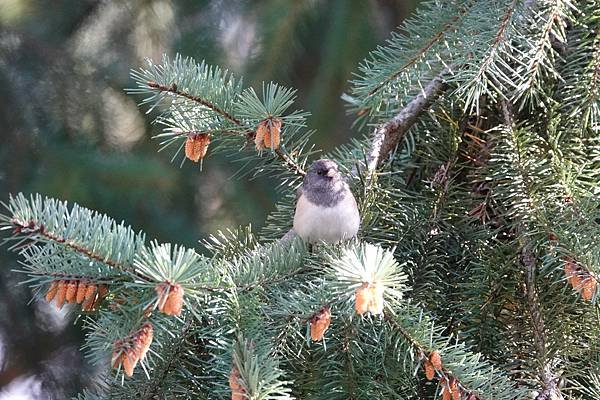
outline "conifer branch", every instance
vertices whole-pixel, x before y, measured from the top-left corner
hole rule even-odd
[[[242,122],[237,118],[225,111],[208,101],[198,96],[195,96],[189,93],[179,90],[176,84],[174,83],[169,86],[159,84],[156,82],[151,81],[147,82],[148,88],[156,89],[162,92],[168,92],[198,103],[206,107],[230,121],[238,126],[243,126]],[[306,175],[306,172],[287,154],[279,147],[273,150],[277,155],[292,171],[301,176]],[[241,133],[241,135],[247,137],[247,134]],[[224,133],[226,132],[220,131],[218,133]]]
[[[417,49],[411,57],[394,72],[379,84],[367,93],[367,98],[373,95],[392,81],[399,77],[402,72],[413,65],[437,43],[443,39],[446,33],[458,23],[468,12],[471,8],[475,5],[476,1],[471,1],[462,8],[451,20],[451,21],[445,24],[442,29],[436,32],[429,41],[424,44],[421,48]]]
[[[174,339],[177,343],[171,346],[167,358],[159,371],[160,372],[159,376],[147,382],[146,390],[141,393],[139,399],[150,400],[156,399],[159,395],[159,392],[163,385],[169,374],[173,372],[175,365],[186,351],[185,345],[189,338],[193,333],[192,327],[193,327],[191,315],[188,315],[183,326],[178,335]]]
[[[375,130],[372,137],[370,148],[367,155],[367,170],[369,175],[379,166],[389,154],[400,142],[408,130],[418,119],[419,115],[441,95],[448,87],[444,80],[444,76],[451,70],[445,69],[427,84],[420,93],[416,96],[393,118],[377,128]],[[358,171],[354,170],[353,175],[357,175]]]
[[[52,242],[70,249],[83,255],[92,260],[97,261],[112,268],[131,272],[131,269],[115,261],[102,256],[81,244],[68,240],[61,236],[47,230],[46,229],[44,224],[33,221],[25,222],[12,219],[11,223],[15,228],[14,233],[41,237],[43,241]]]
[[[535,256],[529,248],[530,244],[526,244],[522,250],[522,262],[526,268],[526,281],[525,283],[529,313],[532,321],[533,337],[537,355],[540,363],[540,374],[543,386],[543,390],[536,398],[536,400],[562,400],[563,397],[557,384],[558,379],[554,373],[548,360],[548,356],[546,348],[547,343],[545,331],[546,331],[544,320],[539,305],[539,299],[536,287],[536,265]]]
[[[536,280],[536,257],[532,249],[532,244],[528,238],[524,238],[521,253],[521,262],[526,268],[526,280],[525,284],[527,299],[527,305],[533,329],[533,338],[538,360],[540,364],[540,371],[539,371],[543,386],[543,391],[537,396],[536,400],[549,400],[551,399],[562,400],[563,397],[557,384],[558,379],[556,377],[549,362],[546,347],[547,343],[545,323],[539,305],[539,298],[537,293]],[[511,104],[505,100],[500,101],[504,125],[512,132],[514,128],[514,124]],[[528,186],[528,177],[524,170],[520,159],[519,158],[518,168],[524,185]],[[518,229],[522,235],[525,226],[519,224]]]
[[[173,61],[164,56],[161,65],[155,65],[149,60],[149,68],[131,72],[139,87],[128,91],[148,96],[141,102],[156,107],[169,96],[174,96],[182,101],[172,101],[161,113],[157,120],[168,127],[165,132],[155,137],[163,139],[161,150],[177,142],[183,147],[180,141],[184,132],[197,132],[201,135],[225,133],[232,133],[247,140],[255,139],[261,125],[268,120],[277,120],[279,124],[276,130],[269,128],[269,143],[257,145],[257,150],[267,147],[273,149],[273,153],[295,174],[302,176],[306,174],[301,165],[288,154],[283,144],[280,145],[280,128],[285,126],[286,144],[292,147],[294,152],[300,153],[305,145],[310,134],[301,131],[305,126],[306,113],[297,110],[284,116],[286,109],[293,104],[295,91],[285,88],[273,83],[263,85],[263,100],[259,99],[252,87],[243,91],[241,83],[226,71],[177,55]],[[223,138],[217,146],[223,149],[239,151],[239,147],[227,138]],[[204,157],[210,143],[210,135],[204,147],[203,156],[195,156],[186,150],[186,156],[194,161]],[[194,103],[201,107],[193,107]]]
[[[227,112],[223,110],[214,104],[198,96],[195,96],[189,93],[179,90],[176,83],[173,83],[169,86],[163,85],[153,81],[150,81],[146,83],[149,88],[156,89],[162,92],[168,92],[187,99],[206,107],[237,125],[241,125],[240,121]]]

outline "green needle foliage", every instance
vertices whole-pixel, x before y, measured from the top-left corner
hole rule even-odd
[[[332,153],[356,195],[363,222],[357,239],[337,245],[320,244],[311,250],[289,231],[294,211],[294,191],[314,154],[304,112],[292,110],[295,91],[268,82],[257,92],[221,69],[178,56],[133,72],[143,108],[160,111],[156,122],[165,126],[157,149],[172,148],[176,158],[190,135],[210,135],[209,152],[222,151],[241,164],[240,176],[277,175],[281,180],[281,200],[260,233],[248,227],[216,234],[199,242],[208,256],[177,245],[146,242],[143,235],[103,215],[38,195],[10,197],[0,220],[11,249],[21,252],[27,282],[44,295],[50,282],[86,280],[109,286],[108,294],[94,308],[82,313],[87,334],[86,352],[92,361],[107,368],[100,381],[78,398],[287,399],[457,399],[595,399],[600,393],[600,328],[597,305],[600,258],[600,1],[475,0],[471,1],[430,1],[382,46],[373,51],[359,67],[346,99],[360,129],[375,128],[375,135],[353,140]],[[149,322],[153,327],[152,343],[129,377],[124,361],[108,364],[118,344],[134,339]],[[256,152],[253,141],[263,121],[281,120],[281,147]],[[382,312],[357,313],[359,291],[385,303]],[[313,330],[325,310],[330,313],[323,339],[313,341]]]

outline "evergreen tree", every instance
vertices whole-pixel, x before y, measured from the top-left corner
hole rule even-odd
[[[160,148],[173,151],[173,160],[210,162],[211,153],[223,152],[239,163],[239,177],[274,175],[280,179],[281,201],[262,231],[253,233],[249,227],[217,234],[201,241],[202,250],[145,240],[144,234],[93,211],[36,195],[10,197],[0,221],[12,249],[20,252],[28,283],[49,301],[79,303],[88,336],[84,351],[107,371],[103,380],[79,398],[398,399],[587,399],[600,397],[600,328],[597,317],[600,224],[600,4],[597,0],[559,1],[477,0],[448,2],[430,1],[396,33],[362,63],[345,99],[357,117],[356,128],[368,134],[327,155],[339,163],[357,198],[363,219],[358,239],[339,245],[319,245],[311,251],[290,231],[295,203],[294,191],[317,152],[311,144],[304,111],[292,110],[294,91],[269,82],[256,91],[222,69],[177,56],[133,73],[144,108],[160,110]]]

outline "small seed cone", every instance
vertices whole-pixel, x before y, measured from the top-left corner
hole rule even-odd
[[[580,292],[583,299],[589,301],[591,301],[596,291],[597,283],[595,279],[590,275],[582,280],[581,284],[581,288]]]
[[[236,391],[232,391],[232,393],[231,400],[245,400],[246,398],[243,393],[244,393],[242,388],[241,390]]]
[[[98,287],[98,301],[99,301],[105,298],[107,295],[109,291],[108,286],[105,284],[100,284]]]
[[[87,282],[83,280],[79,281],[77,289],[76,298],[76,303],[80,304],[84,301],[87,287]]]
[[[165,304],[162,312],[168,315],[174,315],[179,316],[182,310],[183,302],[184,289],[178,284],[171,285]]]
[[[576,290],[579,291],[581,290],[582,280],[582,278],[578,272],[576,272],[571,278],[570,282],[572,287]]]
[[[427,360],[425,360],[423,364],[424,369],[426,378],[430,381],[434,379],[435,375],[435,370],[431,362]]]
[[[138,335],[136,342],[136,347],[140,347],[138,352],[140,361],[144,359],[149,349],[153,339],[153,325],[147,321],[142,327]]]
[[[89,301],[95,298],[97,287],[94,283],[90,284],[86,287],[85,295],[84,297],[86,301]]]
[[[97,301],[97,297],[95,296],[89,300],[84,300],[84,301],[81,306],[83,311],[94,311],[98,302]]]
[[[128,349],[123,353],[122,360],[123,370],[128,377],[131,377],[137,364],[139,358],[138,357],[133,350],[134,349]]]
[[[368,283],[363,283],[362,287],[357,288],[355,294],[355,309],[357,313],[361,315],[368,311],[370,300],[370,296],[371,294],[368,288]]]
[[[271,132],[267,127],[267,129],[264,136],[263,143],[264,147],[269,148],[271,148]]]
[[[92,283],[93,284],[88,284],[86,290],[83,303],[82,304],[82,310],[86,311],[90,311],[94,309],[96,302],[96,293],[97,287],[96,285]]]
[[[314,341],[318,341],[323,339],[325,331],[329,328],[331,320],[331,313],[328,307],[323,307],[319,312],[312,317],[310,325],[311,339]]]
[[[442,368],[442,362],[441,357],[438,351],[432,351],[429,356],[429,360],[433,366],[436,370],[441,370]]]
[[[231,371],[229,377],[229,385],[232,392],[231,396],[231,400],[241,400],[245,399],[244,395],[245,391],[244,387],[240,384],[240,375],[238,369],[234,366]]]
[[[280,135],[282,122],[279,118],[273,118],[267,121],[267,125],[268,129],[265,135],[264,140],[265,147],[271,148],[275,150],[279,148],[280,144]]]
[[[452,395],[450,390],[445,386],[444,387],[442,391],[442,399],[445,400],[452,400]]]
[[[66,299],[67,283],[65,280],[61,280],[58,284],[58,288],[55,299],[55,303],[58,309],[61,309]]]
[[[69,303],[74,303],[76,299],[77,289],[77,282],[76,280],[72,280],[67,283],[66,296],[66,301]]]
[[[57,293],[59,286],[59,282],[55,280],[56,281],[52,281],[48,290],[46,294],[45,298],[47,302],[51,302],[53,300]]]
[[[256,131],[255,140],[256,151],[262,151],[265,147],[265,137],[268,132],[268,127],[267,129],[266,121],[263,121],[258,124]]]
[[[384,299],[383,295],[384,291],[384,287],[381,283],[377,282],[370,285],[369,289],[370,293],[370,300],[368,306],[368,311],[374,314],[383,314],[384,306]]]
[[[577,269],[574,263],[569,259],[565,264],[564,267],[565,275],[570,285],[574,288],[578,285],[574,284],[573,279],[577,274]]]
[[[451,389],[451,392],[452,400],[460,400],[461,397],[460,390],[458,387],[459,386],[455,384]]]
[[[185,154],[187,158],[194,162],[198,162],[200,159],[204,158],[207,153],[208,147],[210,143],[210,136],[204,132],[200,134],[195,134],[188,136],[185,145]]]
[[[235,366],[231,369],[229,377],[229,385],[232,391],[234,390],[238,390],[241,386],[239,382],[240,374],[239,375],[239,370]]]

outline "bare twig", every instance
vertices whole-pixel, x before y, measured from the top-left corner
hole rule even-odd
[[[447,87],[442,76],[449,72],[449,68],[445,69],[423,88],[422,92],[413,98],[398,114],[375,130],[373,136],[370,149],[367,155],[367,170],[369,175],[382,163],[385,158],[396,146],[402,139],[407,131],[417,120],[419,116]],[[353,176],[359,175],[357,169],[353,169]]]
[[[274,151],[285,163],[292,171],[299,175],[304,176],[306,175],[306,172],[286,153],[280,148],[276,148]]]

